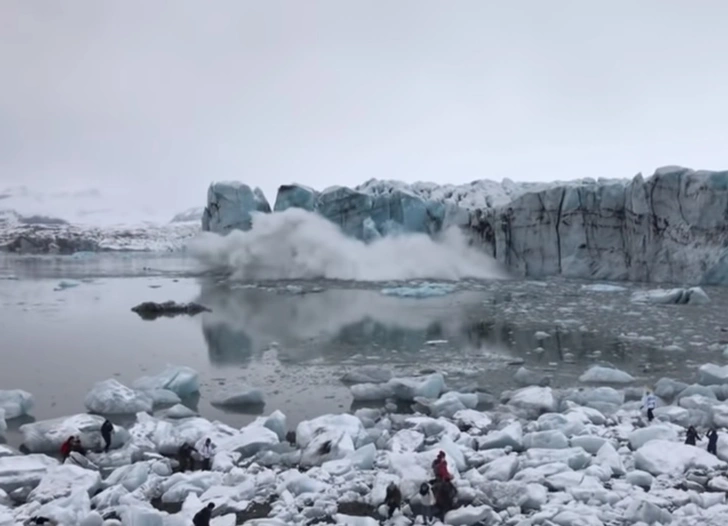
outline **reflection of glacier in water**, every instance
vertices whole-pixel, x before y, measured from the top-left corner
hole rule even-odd
[[[408,300],[384,296],[378,290],[362,289],[333,289],[301,294],[293,294],[268,288],[235,288],[208,286],[203,285],[199,300],[213,310],[203,317],[203,332],[209,348],[211,360],[218,363],[244,362],[276,342],[280,347],[282,356],[291,359],[312,358],[311,351],[318,357],[335,355],[336,351],[330,345],[343,342],[367,343],[375,348],[406,350],[420,348],[427,340],[452,338],[463,332],[462,325],[466,318],[465,311],[476,308],[482,302],[482,292],[463,291],[449,297],[424,300]]]
[[[444,352],[453,364],[467,364],[475,358],[481,366],[491,361],[495,367],[526,358],[529,363],[545,366],[553,362],[594,360],[593,350],[600,349],[599,358],[616,363],[625,361],[624,343],[590,332],[555,330],[552,337],[542,341],[535,336],[535,328],[525,319],[515,319],[511,322],[495,321],[489,315],[487,306],[510,298],[499,298],[499,293],[477,284],[448,296],[423,300],[395,298],[383,295],[377,290],[357,288],[335,288],[293,295],[287,288],[230,287],[203,282],[200,301],[213,309],[203,316],[203,330],[211,362],[219,365],[249,363],[275,342],[279,348],[278,357],[281,361],[336,364],[363,363],[386,360],[389,365],[419,363],[426,367],[430,360],[442,361]],[[543,352],[532,352],[540,346]]]

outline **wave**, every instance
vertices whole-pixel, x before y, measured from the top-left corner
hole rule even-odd
[[[422,279],[458,280],[463,278],[492,279],[506,278],[506,274],[494,259],[470,246],[462,232],[456,228],[450,229],[434,239],[424,234],[409,234],[382,238],[368,244],[345,235],[336,225],[317,214],[300,209],[289,209],[282,212],[255,215],[252,229],[248,231],[234,231],[225,236],[205,232],[188,246],[190,251],[209,271],[223,272],[238,280],[328,279],[371,282],[382,281]]]

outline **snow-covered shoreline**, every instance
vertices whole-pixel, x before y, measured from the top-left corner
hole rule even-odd
[[[498,404],[489,408],[478,394],[448,391],[441,374],[401,379],[370,368],[350,380],[367,380],[370,387],[352,386],[353,392],[387,384],[389,401],[380,407],[358,410],[353,414],[324,415],[298,424],[292,436],[280,410],[239,429],[201,418],[177,402],[199,388],[196,371],[183,367],[171,367],[159,374],[137,380],[130,389],[111,379],[96,386],[85,399],[88,408],[112,414],[142,411],[128,430],[117,426],[110,453],[87,453],[87,467],[58,463],[54,456],[67,436],[77,434],[88,449],[99,450],[102,417],[84,414],[20,426],[28,456],[6,446],[0,447],[0,525],[21,523],[34,516],[46,516],[63,525],[120,524],[183,525],[206,503],[214,502],[218,516],[212,525],[236,524],[252,506],[267,511],[269,518],[244,524],[291,525],[331,521],[347,525],[414,524],[407,504],[388,521],[381,513],[387,484],[397,483],[406,502],[415,496],[420,484],[432,478],[430,466],[438,451],[444,451],[458,491],[458,508],[445,515],[445,525],[483,524],[583,526],[627,524],[718,525],[727,519],[728,463],[728,368],[707,364],[698,368],[698,383],[691,386],[665,378],[655,384],[655,393],[659,398],[654,422],[648,423],[641,407],[643,388],[582,387],[558,390],[537,384],[502,393]],[[176,472],[176,461],[170,458],[184,442],[193,444],[210,437],[217,448],[210,471]],[[717,457],[707,452],[704,438],[694,447],[682,443],[687,426],[696,425],[701,433],[713,424],[719,431]],[[29,393],[4,391],[0,396],[0,406],[7,417],[33,412]],[[398,415],[394,402],[413,403],[419,412]],[[615,375],[596,369],[591,378],[613,379]],[[372,517],[354,517],[341,512],[355,509]],[[150,415],[163,402],[170,408]],[[156,508],[180,509],[172,514]]]

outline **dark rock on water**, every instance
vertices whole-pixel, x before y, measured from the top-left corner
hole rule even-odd
[[[211,312],[211,309],[199,304],[193,302],[189,303],[177,303],[173,301],[162,302],[164,303],[148,302],[144,302],[130,309],[139,315],[142,319],[149,320],[153,320],[160,317],[172,317],[180,315],[188,315],[193,316],[203,312]]]

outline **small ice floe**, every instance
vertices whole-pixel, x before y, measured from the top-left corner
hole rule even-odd
[[[456,290],[456,286],[448,283],[431,283],[427,282],[416,285],[386,288],[382,289],[381,293],[385,295],[404,298],[423,298],[444,296],[453,292]]]
[[[690,288],[658,289],[647,291],[637,291],[632,294],[631,301],[637,303],[648,303],[657,304],[700,305],[709,303],[710,299],[701,287],[692,287]]]
[[[81,282],[80,281],[72,280],[61,280],[54,289],[54,291],[62,291],[70,288],[74,288],[80,286]]]
[[[263,392],[259,389],[244,385],[233,387],[228,387],[223,391],[216,394],[211,401],[212,404],[221,407],[228,407],[261,406],[265,404],[265,398]]]
[[[153,320],[162,317],[172,317],[180,315],[187,315],[194,316],[203,312],[210,312],[210,309],[202,305],[193,302],[189,303],[177,303],[173,301],[168,301],[163,303],[149,302],[144,302],[132,308],[131,311],[137,313],[143,320]]]
[[[625,384],[634,382],[635,378],[630,374],[615,368],[595,365],[591,367],[579,377],[579,381],[583,383]]]
[[[609,284],[596,283],[594,284],[589,284],[580,286],[582,290],[590,292],[603,292],[607,293],[618,292],[622,292],[628,290],[626,287]]]

